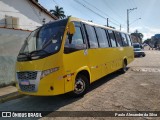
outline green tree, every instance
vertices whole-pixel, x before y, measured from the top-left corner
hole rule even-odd
[[[140,39],[141,44],[142,42],[142,38],[143,40],[144,35],[137,30],[136,29],[134,33],[132,33],[130,34],[134,36],[138,39]]]
[[[64,13],[63,8],[58,6],[55,6],[55,10],[50,10],[51,14],[55,15],[58,19],[62,19],[66,17]]]
[[[147,39],[142,43],[150,44],[151,43],[151,39]]]

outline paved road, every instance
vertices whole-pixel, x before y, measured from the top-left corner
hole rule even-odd
[[[28,96],[18,99],[6,102],[7,103],[0,104],[0,110],[11,111],[9,110],[18,111],[56,111],[144,111],[151,111],[160,110],[160,72],[160,51],[146,51],[146,57],[142,58],[136,58],[134,62],[129,65],[129,69],[125,74],[121,74],[117,72],[107,76],[92,84],[90,91],[82,98],[71,98],[66,95],[57,96],[51,97],[36,97]],[[128,119],[126,120],[133,119],[139,120],[154,119],[159,119],[157,118],[150,118],[138,117],[136,118],[119,118],[122,119]],[[83,118],[86,119],[97,119],[93,117],[91,118]],[[69,120],[72,118],[62,118]],[[63,119],[61,118],[51,118],[54,119]],[[102,117],[98,119],[106,119]],[[44,119],[51,119],[46,117]],[[80,118],[73,118],[76,119],[82,119]],[[52,112],[48,115],[52,115]],[[115,117],[111,119],[116,119]]]

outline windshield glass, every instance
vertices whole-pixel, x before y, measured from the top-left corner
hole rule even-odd
[[[35,51],[42,51],[42,50],[44,51],[43,54],[49,53],[49,54],[57,52],[60,48],[62,39],[64,32],[67,21],[63,20],[62,20],[60,21],[59,21],[47,24],[39,28],[31,33],[25,41],[25,42],[21,50],[20,49],[20,54],[29,53],[31,53]]]
[[[140,45],[138,44],[133,44],[133,47],[136,48],[140,48]]]

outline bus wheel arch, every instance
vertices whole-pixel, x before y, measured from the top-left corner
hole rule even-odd
[[[72,95],[75,97],[80,97],[84,95],[84,93],[85,95],[88,90],[90,83],[90,75],[88,71],[86,70],[81,70],[83,71],[79,71],[76,76],[75,79],[74,86],[74,90],[72,91]]]
[[[81,70],[83,71],[79,71],[77,75],[80,74],[84,75],[87,79],[89,81],[87,81],[90,85],[90,75],[88,71],[86,70]]]

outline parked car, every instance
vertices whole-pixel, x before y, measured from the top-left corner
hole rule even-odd
[[[133,43],[134,51],[134,56],[137,57],[145,57],[146,54],[145,53],[142,48],[142,46],[138,43]]]

